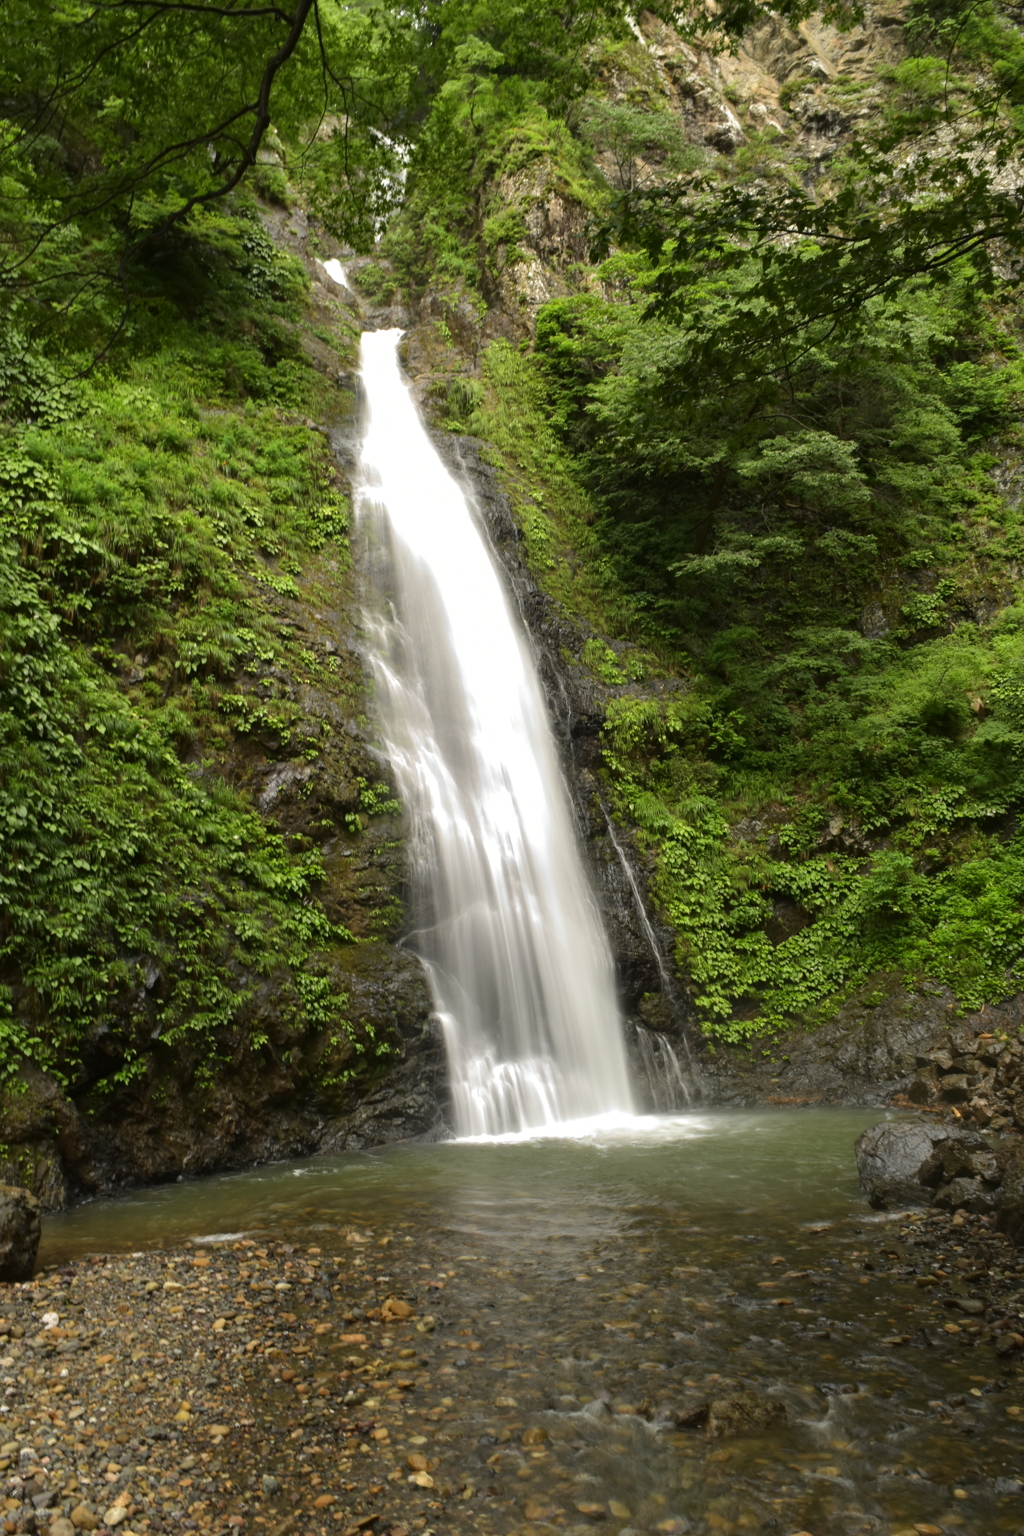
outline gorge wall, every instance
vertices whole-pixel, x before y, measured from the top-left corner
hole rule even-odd
[[[348,497],[355,429],[355,340],[362,326],[402,325],[405,363],[444,452],[471,487],[533,642],[615,960],[630,1043],[663,1036],[716,1102],[910,1102],[1024,1130],[1013,1071],[988,1067],[978,1037],[1018,1039],[1016,985],[1019,498],[1016,320],[1003,299],[920,285],[843,346],[819,337],[795,384],[788,354],[744,395],[712,373],[697,406],[686,392],[690,335],[677,311],[651,322],[652,260],[612,226],[614,199],[706,177],[710,204],[736,188],[767,204],[784,186],[829,195],[859,139],[934,100],[940,50],[911,4],[868,4],[863,24],[843,32],[813,17],[794,29],[771,17],[716,55],[644,12],[633,34],[591,39],[581,57],[589,85],[569,106],[529,103],[482,127],[473,112],[505,68],[475,62],[444,99],[465,111],[412,158],[403,204],[372,255],[354,256],[326,227],[296,151],[279,142],[265,152],[251,201],[172,239],[144,261],[134,351],[103,383],[66,385],[44,361],[22,375],[5,361],[3,483],[17,588],[8,609],[37,616],[8,643],[9,673],[42,689],[65,747],[27,748],[36,704],[13,709],[12,757],[44,751],[33,770],[63,787],[18,842],[0,979],[9,1000],[0,1035],[9,1069],[0,1089],[0,1178],[28,1184],[51,1207],[101,1191],[309,1152],[444,1133],[444,1055],[420,967],[403,945],[403,829],[362,668]],[[711,335],[724,332],[713,285],[693,284]],[[340,290],[319,262],[341,255],[354,291]],[[927,1077],[936,1050],[976,1066]],[[124,782],[116,807],[101,786]]]

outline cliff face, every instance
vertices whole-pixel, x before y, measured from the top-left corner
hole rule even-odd
[[[634,45],[606,51],[595,44],[592,68],[596,88],[614,105],[637,103],[675,116],[691,146],[713,158],[774,141],[810,184],[821,176],[859,122],[876,112],[884,95],[878,72],[908,56],[905,26],[908,3],[868,4],[864,23],[844,32],[813,18],[795,30],[774,18],[753,28],[731,52],[712,53],[686,43],[671,27],[646,11],[641,14]],[[426,330],[434,321],[435,335],[416,334],[409,344],[412,370],[426,369],[433,378],[456,363],[435,322],[455,315],[455,343],[477,366],[481,346],[492,338],[532,338],[538,310],[549,301],[575,293],[606,291],[593,265],[594,206],[571,158],[539,149],[528,157],[512,156],[512,165],[488,165],[475,189],[473,231],[479,243],[484,309],[460,301],[449,280],[422,294],[414,312]],[[637,146],[631,173],[640,187],[669,183],[663,153]],[[621,155],[596,147],[593,164],[612,186],[622,179]],[[511,240],[494,234],[503,224],[515,233]]]

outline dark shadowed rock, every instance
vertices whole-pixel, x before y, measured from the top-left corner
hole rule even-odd
[[[998,1202],[997,1226],[1008,1235],[1015,1244],[1024,1244],[1024,1148],[1018,1148],[1005,1166]]]
[[[710,1400],[702,1399],[683,1406],[676,1411],[674,1417],[677,1427],[687,1429],[696,1429],[706,1426],[711,1407]]]
[[[990,1185],[999,1184],[1000,1178],[996,1156],[984,1138],[976,1133],[967,1130],[958,1132],[948,1131],[945,1139],[935,1145],[935,1156],[941,1168],[941,1182],[984,1179]],[[922,1182],[934,1182],[927,1174]]]
[[[24,1188],[0,1183],[0,1281],[9,1282],[22,1281],[31,1277],[41,1236],[40,1202]]]
[[[941,1208],[952,1210],[964,1209],[973,1214],[984,1214],[995,1210],[997,1205],[997,1190],[978,1178],[958,1177],[939,1186],[934,1195],[933,1204]]]
[[[238,1037],[231,1059],[221,1064],[212,1082],[196,1082],[194,1058],[169,1051],[150,1070],[100,1100],[68,1092],[29,1063],[0,1092],[0,1181],[24,1179],[46,1208],[58,1208],[79,1195],[308,1154],[314,1151],[352,1149],[444,1133],[447,1099],[443,1044],[431,1017],[431,1003],[424,972],[415,957],[393,943],[368,941],[339,948],[332,960],[332,981],[348,998],[347,1015],[357,1035],[388,1044],[388,1054],[370,1067],[347,1036],[329,1028],[306,1032],[294,1027],[280,1003],[273,977],[257,988],[250,1015],[251,1029],[267,1041],[257,1050]]]

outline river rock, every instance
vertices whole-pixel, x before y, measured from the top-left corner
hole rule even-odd
[[[936,1166],[934,1156],[936,1143],[947,1138],[946,1128],[914,1122],[881,1123],[866,1130],[854,1144],[861,1184],[873,1208],[907,1204],[930,1204],[933,1190],[921,1180],[922,1171],[935,1175],[935,1183],[941,1175],[941,1165]]]
[[[28,1280],[32,1275],[41,1235],[40,1203],[27,1189],[0,1183],[0,1281],[9,1282]]]
[[[952,1210],[964,1209],[973,1214],[985,1214],[995,1210],[997,1203],[997,1191],[980,1179],[967,1177],[958,1177],[939,1186],[934,1195],[933,1204],[941,1208]]]
[[[777,1400],[753,1391],[745,1391],[710,1402],[707,1420],[707,1434],[713,1438],[743,1434],[749,1435],[781,1424],[787,1417],[785,1405]]]

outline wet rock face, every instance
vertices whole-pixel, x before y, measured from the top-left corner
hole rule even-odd
[[[926,984],[912,992],[891,976],[875,976],[845,1002],[831,1022],[815,1030],[800,1029],[753,1041],[749,1049],[719,1047],[700,1061],[710,1095],[726,1103],[850,1103],[923,1107],[995,1132],[1024,1129],[1024,998],[1019,996],[963,1017],[950,990]]]
[[[335,958],[333,984],[348,997],[348,1017],[358,1033],[389,1045],[382,1064],[369,1068],[350,1042],[328,1031],[308,1035],[290,1025],[272,983],[255,1002],[248,1028],[224,1043],[231,1056],[212,1079],[203,1077],[203,1059],[155,1044],[151,1071],[94,1104],[88,1093],[65,1092],[52,1078],[29,1065],[0,1096],[0,1130],[5,1146],[0,1175],[30,1185],[46,1209],[58,1208],[84,1195],[308,1154],[321,1149],[340,1150],[442,1133],[447,1112],[443,1056],[431,1019],[431,1003],[423,971],[415,957],[386,941],[343,948]],[[263,1036],[266,1042],[253,1050],[250,1039]]]
[[[953,999],[945,993],[913,995],[892,984],[884,995],[855,996],[845,1003],[834,1020],[816,1030],[799,1029],[762,1040],[754,1038],[749,1049],[718,1048],[701,1065],[712,1096],[732,1104],[777,1103],[853,1103],[883,1105],[906,1091],[913,1077],[917,1057],[954,1011]]]
[[[916,1124],[882,1123],[866,1130],[854,1145],[861,1184],[872,1207],[879,1208],[902,1205],[930,1205],[934,1192],[934,1167],[936,1142],[946,1136],[945,1127]]]
[[[0,1282],[24,1281],[30,1278],[33,1270],[41,1234],[40,1203],[27,1189],[0,1183]]]

